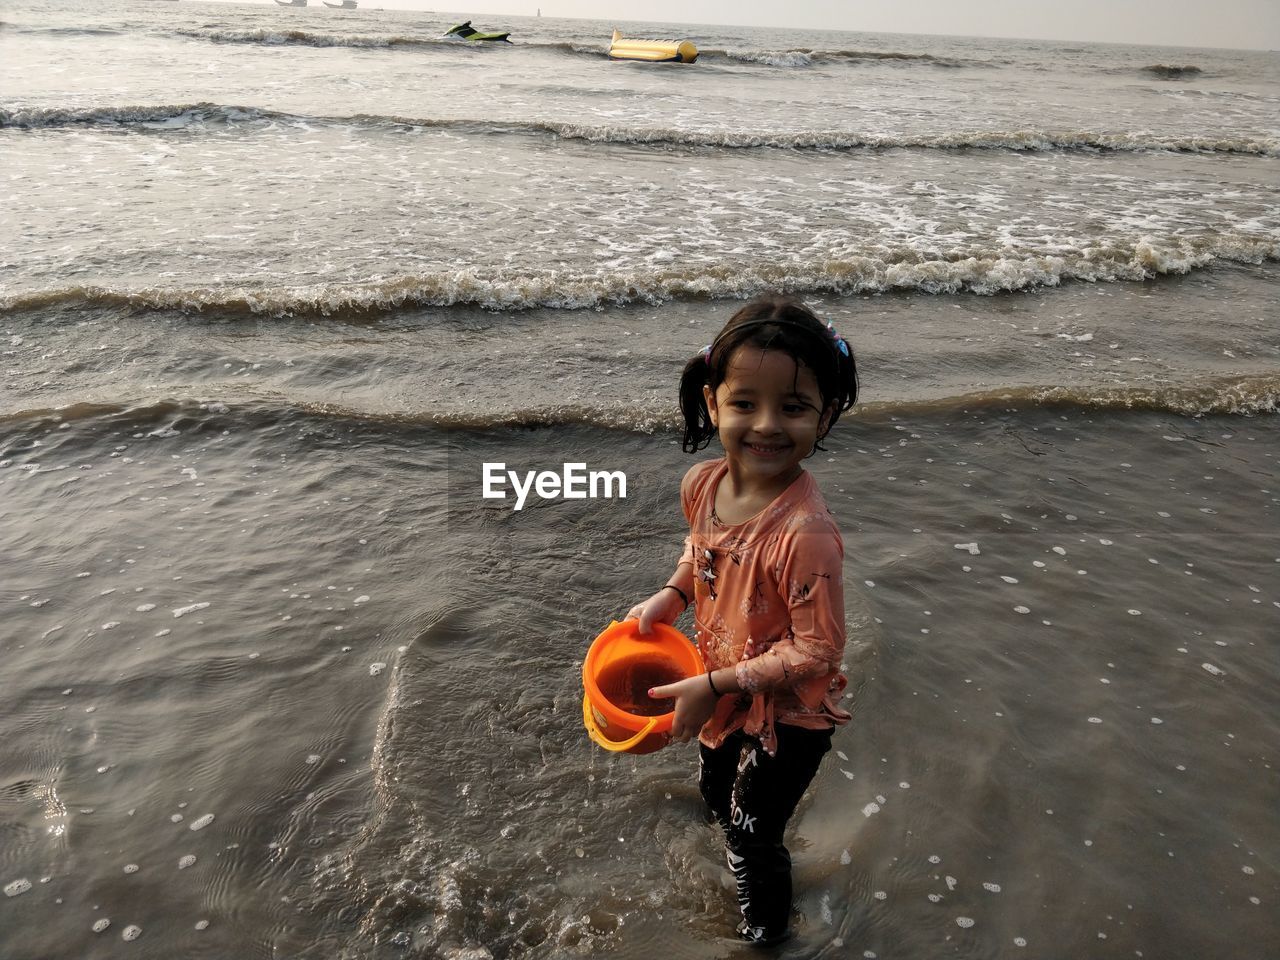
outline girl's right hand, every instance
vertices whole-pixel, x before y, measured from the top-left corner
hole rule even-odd
[[[672,624],[685,608],[684,600],[675,590],[663,588],[646,600],[632,607],[624,619],[629,620],[634,619],[638,620],[638,632],[642,635],[650,634],[653,622]]]

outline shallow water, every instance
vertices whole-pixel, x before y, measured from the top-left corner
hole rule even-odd
[[[0,31],[0,137],[6,156],[0,296],[0,885],[0,957],[70,957],[735,957],[733,894],[715,831],[702,816],[692,746],[640,756],[606,754],[582,729],[581,661],[593,636],[666,579],[683,537],[673,394],[679,370],[750,294],[782,286],[830,319],[858,350],[864,400],[809,463],[844,531],[851,713],[793,823],[798,934],[782,957],[1255,957],[1278,934],[1277,609],[1280,360],[1275,59],[1267,54],[698,27],[699,64],[662,70],[606,62],[600,22],[510,18],[512,47],[482,50],[439,43],[448,15],[215,4],[27,2],[7,6]],[[484,463],[521,473],[574,463],[627,475],[625,499],[483,498]]]
[[[115,950],[88,929],[100,917],[143,927],[147,951],[216,955],[250,949],[249,930],[289,956],[381,955],[373,944],[426,957],[483,945],[495,957],[669,950],[680,956],[720,955],[731,907],[714,832],[698,811],[691,748],[638,758],[603,754],[582,733],[578,671],[588,638],[664,572],[679,544],[679,517],[670,507],[684,456],[664,439],[569,427],[452,433],[269,410],[190,410],[178,419],[149,410],[12,424],[5,454],[5,528],[25,531],[7,557],[6,620],[24,625],[5,650],[17,691],[5,764],[6,876],[24,873],[37,887],[6,904],[14,956],[55,955],[73,931],[80,956]],[[1266,937],[1274,888],[1265,857],[1275,846],[1274,582],[1277,436],[1273,419],[990,408],[852,422],[813,467],[848,537],[854,723],[843,730],[794,826],[800,933],[788,956],[861,948],[887,955],[953,947],[963,955],[1011,955],[1020,936],[1041,954],[1095,926],[1113,950],[1217,955]],[[567,458],[607,455],[636,491],[625,501],[541,501],[522,510],[461,495],[488,459],[530,460],[550,450]]]

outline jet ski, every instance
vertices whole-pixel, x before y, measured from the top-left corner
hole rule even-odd
[[[445,38],[455,38],[470,41],[504,41],[510,43],[509,32],[482,32],[473,28],[469,20],[453,27],[445,33]]]

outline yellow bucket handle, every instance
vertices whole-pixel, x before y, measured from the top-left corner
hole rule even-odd
[[[583,703],[583,716],[584,724],[591,739],[598,745],[611,752],[624,752],[635,746],[651,732],[658,722],[658,717],[651,718],[643,729],[625,741],[615,741],[608,739],[598,727],[588,696],[584,694]]]

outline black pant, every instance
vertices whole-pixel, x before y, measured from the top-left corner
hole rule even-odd
[[[822,757],[830,748],[833,730],[812,730],[778,723],[776,756],[770,757],[756,739],[738,731],[730,735],[720,747],[712,749],[700,744],[700,790],[711,812],[725,830],[727,862],[736,879],[739,902],[746,925],[772,937],[788,928],[792,896],[791,858],[782,840],[786,824],[818,769]]]

